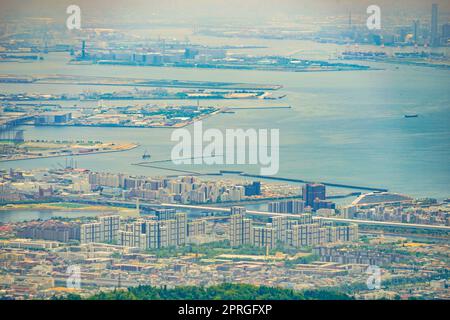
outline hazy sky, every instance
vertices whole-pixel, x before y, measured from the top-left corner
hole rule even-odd
[[[69,4],[76,4],[80,6],[83,14],[87,17],[137,17],[141,19],[151,19],[152,15],[169,19],[173,18],[196,19],[206,18],[210,19],[219,18],[269,18],[279,16],[292,16],[303,15],[322,16],[336,14],[345,14],[351,11],[355,15],[364,14],[368,5],[375,4],[380,6],[384,14],[396,14],[396,12],[419,12],[424,15],[429,15],[431,8],[431,3],[439,3],[441,13],[450,12],[450,1],[445,0],[311,0],[182,0],[48,0],[0,0],[0,11],[2,16],[14,17],[51,17],[57,19],[65,19],[65,10]]]

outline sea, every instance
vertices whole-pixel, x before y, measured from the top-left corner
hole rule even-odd
[[[285,109],[248,109],[216,115],[203,120],[203,129],[216,128],[223,132],[227,129],[280,129],[279,170],[276,176],[290,178],[384,188],[418,198],[431,197],[441,200],[450,197],[450,70],[427,67],[368,62],[356,62],[373,66],[375,70],[363,71],[310,72],[290,72],[247,70],[229,70],[97,65],[80,65],[68,64],[70,57],[67,53],[49,53],[40,61],[26,63],[8,62],[0,63],[0,73],[24,75],[57,74],[103,76],[136,78],[242,82],[283,85],[278,94],[286,94],[285,98],[278,100],[200,100],[200,105],[240,107],[291,106]],[[259,174],[260,165],[175,165],[169,161],[159,164],[160,168],[148,168],[135,165],[146,151],[151,154],[151,160],[170,159],[172,148],[177,143],[171,140],[172,128],[107,128],[22,126],[26,139],[126,141],[139,143],[138,148],[125,152],[74,157],[77,167],[97,171],[120,172],[139,175],[158,176],[175,174],[170,169],[178,169],[204,173],[213,173],[222,170],[237,170]],[[266,46],[258,49],[229,50],[233,54],[247,53],[258,54],[289,54],[300,58],[333,59],[337,52],[345,50],[344,46],[298,41],[228,39],[199,37],[190,41],[206,44],[249,44]],[[134,89],[125,87],[30,84],[0,84],[0,92],[73,93],[89,90],[106,91]],[[58,168],[65,165],[66,158],[48,158],[0,163],[0,168]],[[196,105],[197,101],[154,100],[137,102],[167,105]],[[98,102],[62,102],[62,106],[73,108]],[[104,101],[105,105],[120,106],[133,104],[133,101]],[[418,114],[418,118],[405,118],[404,114]]]

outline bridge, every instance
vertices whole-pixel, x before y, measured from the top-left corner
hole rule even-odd
[[[14,117],[11,117],[0,119],[0,140],[5,141],[24,142],[23,130],[17,129],[15,127],[27,121],[33,120],[36,114],[25,114]]]
[[[34,119],[34,117],[37,115],[33,113],[34,114],[30,114],[20,115],[15,117],[11,117],[6,119],[0,119],[0,128],[16,126],[23,123],[24,122]]]
[[[321,219],[327,221],[346,223],[351,223],[361,225],[370,225],[385,226],[405,228],[419,229],[438,230],[450,231],[450,226],[431,225],[419,224],[406,223],[383,221],[362,220],[356,219],[352,219],[329,217],[318,217],[317,215],[316,219]],[[162,207],[177,208],[187,209],[194,210],[198,210],[218,212],[230,212],[230,208],[219,207],[201,206],[192,205],[172,204],[162,203],[158,205]],[[277,213],[271,212],[262,211],[246,210],[246,214],[265,216],[270,217],[277,216],[281,216],[288,217],[294,219],[299,218],[298,214]]]

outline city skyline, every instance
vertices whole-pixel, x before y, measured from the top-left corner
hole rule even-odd
[[[257,307],[254,300],[265,300],[268,314],[275,300],[448,300],[450,233],[450,126],[450,3],[446,1],[366,1],[346,0],[300,1],[145,1],[32,1],[0,3],[0,299],[23,300],[186,300],[183,306],[166,308],[169,313],[213,316],[215,311],[204,305],[195,309],[190,300],[242,300]],[[235,312],[254,315],[255,311],[244,306]]]

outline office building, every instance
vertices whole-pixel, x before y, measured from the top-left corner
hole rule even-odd
[[[431,24],[431,34],[430,45],[434,47],[439,46],[438,24],[438,4],[432,4]]]
[[[245,190],[245,196],[248,196],[261,195],[261,183],[258,181],[254,181],[252,184],[244,186]]]
[[[321,184],[309,184],[309,183],[304,185],[302,190],[303,200],[305,201],[305,205],[308,206],[313,207],[314,205],[314,200],[318,199],[321,200],[325,200],[326,198],[326,194],[325,185]]]
[[[334,203],[331,201],[327,200],[323,200],[316,198],[313,202],[313,210],[316,211],[320,209],[335,209],[335,203]]]
[[[419,20],[414,20],[413,23],[413,40],[416,45],[418,43],[419,35],[420,24]]]
[[[441,36],[442,42],[444,45],[448,44],[448,43],[450,40],[450,23],[447,23],[442,26],[442,32]]]

